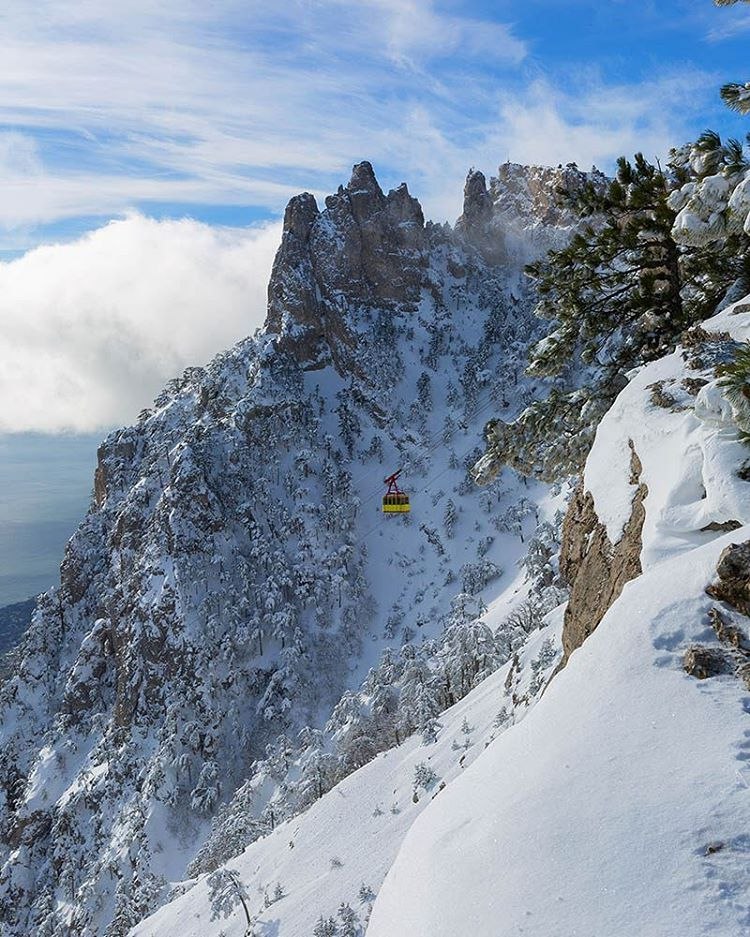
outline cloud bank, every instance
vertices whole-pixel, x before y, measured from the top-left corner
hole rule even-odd
[[[168,378],[180,374],[187,365],[204,364],[212,355],[255,330],[265,318],[266,288],[273,257],[281,236],[277,223],[256,229],[224,231],[188,220],[160,222],[136,214],[105,226],[71,243],[37,248],[16,261],[0,264],[0,431],[87,432],[133,421],[141,409],[149,404]]]

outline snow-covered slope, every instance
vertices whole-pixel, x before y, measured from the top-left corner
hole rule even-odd
[[[491,635],[482,621],[482,603],[512,592],[525,578],[517,565],[536,529],[544,485],[527,486],[510,473],[485,491],[476,491],[468,475],[487,415],[518,412],[534,395],[534,382],[523,375],[526,346],[539,335],[517,265],[485,251],[495,212],[491,199],[484,228],[431,226],[404,185],[384,194],[369,164],[362,162],[321,211],[310,194],[291,200],[269,289],[269,318],[262,332],[172,382],[134,426],[114,432],[100,448],[93,508],[66,549],[59,587],[40,598],[16,675],[0,690],[0,924],[5,935],[120,937],[167,898],[171,884],[219,865],[287,818],[302,812],[349,773],[433,720],[518,649],[518,634]],[[411,517],[383,519],[378,508],[383,476],[400,467],[414,505]],[[549,524],[536,540],[535,562],[547,603],[557,599]],[[533,215],[534,251],[559,238],[561,228]],[[490,198],[473,174],[463,217],[471,215],[472,198]],[[561,183],[554,171],[543,176],[551,187]]]
[[[714,366],[734,354],[733,340],[750,340],[750,315],[743,302],[724,311],[687,337],[685,347],[637,373],[599,427],[584,479],[613,544],[629,518],[638,481],[647,485],[642,539],[643,575],[628,583],[594,632],[572,655],[526,720],[501,736],[420,815],[407,835],[374,907],[367,937],[453,937],[457,934],[487,937],[521,934],[549,937],[642,935],[646,937],[738,937],[750,929],[750,884],[746,875],[750,851],[750,776],[748,762],[747,616],[705,594],[724,548],[750,539],[750,512],[745,467],[748,451],[737,439],[738,414],[715,379]],[[642,464],[640,479],[632,479],[630,446]],[[734,573],[745,584],[750,569]],[[696,654],[710,664],[696,668]]]
[[[427,805],[445,796],[445,788],[479,756],[492,739],[528,714],[530,683],[538,673],[537,695],[559,656],[548,649],[559,648],[560,613],[556,613],[544,628],[534,633],[515,662],[509,661],[455,706],[441,714],[435,741],[426,741],[418,734],[377,758],[341,782],[302,815],[284,823],[272,833],[254,843],[228,867],[236,871],[248,892],[247,903],[254,921],[253,935],[272,933],[281,937],[312,935],[320,918],[338,922],[337,935],[347,935],[337,911],[347,903],[360,920],[351,937],[361,934],[375,896],[408,830]],[[246,921],[238,903],[227,916],[218,913],[209,888],[209,877],[205,876],[186,893],[134,928],[131,937],[168,937],[178,932],[185,937],[243,937]],[[502,604],[490,608],[486,618],[494,628],[502,625]],[[272,900],[279,884],[284,898]]]

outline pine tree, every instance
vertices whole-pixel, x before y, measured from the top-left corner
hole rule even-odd
[[[248,908],[249,895],[241,879],[238,871],[221,867],[207,877],[212,913],[212,920],[222,917],[227,918],[234,912],[237,906],[241,905],[245,917],[248,931],[252,925],[252,919]]]
[[[724,395],[731,405],[735,423],[742,439],[746,442],[750,441],[750,345],[744,344],[737,349],[731,362],[718,366],[717,372],[720,376],[720,382]]]
[[[454,535],[456,522],[458,518],[458,513],[455,504],[451,498],[447,502],[443,518],[443,522],[447,538],[452,538]]]
[[[426,790],[432,786],[439,779],[433,768],[425,762],[420,762],[415,765],[413,783],[415,790],[421,787]]]
[[[332,918],[325,919],[321,916],[318,920],[313,931],[313,937],[338,937],[339,933],[336,921]]]
[[[729,288],[745,273],[747,242],[735,236],[696,244],[677,243],[674,228],[678,208],[671,196],[718,158],[723,166],[743,159],[734,142],[717,147],[715,135],[704,135],[699,169],[691,160],[676,159],[665,170],[637,154],[632,163],[621,156],[615,178],[604,187],[600,180],[590,181],[573,195],[560,195],[587,220],[566,247],[526,267],[540,295],[536,314],[556,323],[550,334],[531,349],[528,373],[553,381],[548,397],[534,402],[511,425],[499,420],[489,422],[486,433],[488,454],[475,469],[476,477],[487,481],[503,462],[524,474],[550,479],[581,469],[599,420],[627,381],[626,372],[671,350],[687,325],[712,315]]]
[[[432,395],[430,374],[423,371],[417,381],[417,401],[422,411],[429,411],[432,407]]]
[[[359,918],[355,911],[352,909],[348,903],[342,903],[337,911],[340,922],[339,933],[341,937],[359,937],[361,932],[359,924]]]
[[[374,902],[376,895],[370,886],[363,882],[359,888],[358,897],[361,904],[365,904]]]
[[[671,188],[666,174],[637,153],[633,164],[621,156],[616,176],[605,190],[590,182],[577,197],[579,211],[593,218],[561,251],[552,252],[548,258],[528,266],[527,273],[536,281],[540,299],[536,314],[559,322],[557,331],[534,350],[530,372],[547,375],[560,373],[572,354],[590,362],[594,359],[606,335],[625,328],[631,333],[628,344],[641,346],[653,357],[659,356],[666,328],[672,332],[685,326],[685,312],[680,291],[679,252],[671,233],[675,215],[666,202]]]
[[[742,114],[750,113],[750,81],[743,84],[737,83],[728,83],[722,86],[720,93],[723,101],[731,108]],[[714,0],[716,6],[728,6],[733,5],[738,2],[748,2],[748,0]]]

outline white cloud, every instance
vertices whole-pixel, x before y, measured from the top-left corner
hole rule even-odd
[[[13,152],[6,154],[0,141],[0,238],[13,245],[39,225],[82,216],[111,216],[138,207],[148,213],[150,204],[258,206],[279,213],[292,193],[306,189],[321,195],[335,188],[357,160],[369,158],[388,185],[407,180],[435,220],[452,220],[458,215],[463,176],[471,163],[491,168],[503,159],[610,164],[618,154],[643,147],[650,151],[681,140],[691,117],[702,117],[703,92],[717,83],[704,75],[702,89],[682,67],[666,100],[667,80],[610,88],[596,74],[564,75],[557,84],[546,74],[533,81],[535,62],[509,22],[457,14],[458,5],[426,0],[301,0],[275,6],[264,0],[165,0],[157,6],[144,0],[127,0],[125,10],[91,0],[40,0],[31,7],[25,0],[5,0],[0,11],[0,123],[14,132]],[[679,93],[679,80],[690,95]]]
[[[604,170],[612,169],[616,157],[642,151],[649,159],[664,158],[670,147],[690,138],[689,118],[713,93],[714,82],[702,72],[683,70],[678,76],[664,75],[637,85],[607,85],[594,70],[573,74],[564,87],[543,76],[535,78],[520,93],[501,89],[485,89],[480,100],[485,119],[456,127],[440,120],[440,115],[423,106],[414,106],[402,118],[397,129],[379,139],[425,207],[427,218],[454,221],[461,209],[463,179],[469,166],[474,165],[490,176],[503,161],[550,165],[575,161],[586,170],[594,163]]]
[[[527,44],[515,36],[509,25],[475,18],[445,14],[437,10],[431,0],[367,0],[361,6],[369,7],[383,17],[382,26],[388,52],[396,62],[414,67],[418,62],[452,55],[458,52],[467,59],[482,58],[498,63],[517,65],[527,56]]]
[[[31,177],[18,162],[0,176],[0,227],[6,231],[88,214],[120,212],[153,201],[199,204],[246,204],[280,211],[291,192],[313,187],[329,190],[353,162],[365,157],[395,169],[386,145],[392,128],[400,126],[417,101],[432,109],[436,120],[447,121],[464,112],[474,72],[488,65],[513,72],[527,51],[508,24],[439,12],[433,0],[322,0],[275,5],[259,0],[218,0],[213,4],[168,0],[157,6],[138,0],[117,7],[88,1],[39,0],[32,11],[24,0],[5,0],[0,16],[0,124],[39,144],[39,164]]]
[[[214,354],[254,331],[264,320],[268,275],[281,232],[278,224],[242,231],[220,231],[189,220],[161,222],[135,215],[109,224],[70,244],[41,247],[12,262],[0,264],[0,401],[0,431],[86,432],[133,420],[141,408],[148,405],[167,379],[180,373],[188,365],[203,364]]]
[[[493,141],[505,149],[506,157],[516,161],[551,165],[576,161],[583,169],[595,164],[606,169],[617,156],[641,151],[650,159],[667,156],[669,148],[686,141],[689,131],[688,118],[714,90],[711,82],[704,72],[683,70],[679,76],[666,75],[635,85],[606,85],[595,72],[581,72],[573,82],[573,91],[561,89],[544,78],[533,82],[523,96],[503,95],[499,108],[499,122],[503,136]]]
[[[720,42],[740,36],[750,31],[750,16],[744,3],[740,3],[735,6],[720,11],[714,10],[709,13],[711,20],[709,20],[707,15],[703,15],[708,27],[706,37],[711,42]]]
[[[264,0],[161,0],[129,0],[119,7],[92,0],[4,0],[0,17],[0,197],[0,247],[33,244],[35,226],[83,216],[111,217],[152,202],[197,205],[252,205],[280,212],[290,195],[306,189],[322,196],[346,179],[352,162],[370,158],[385,187],[405,180],[434,220],[454,220],[461,210],[462,184],[469,164],[491,173],[504,160],[610,165],[617,155],[640,149],[653,156],[684,137],[688,122],[717,82],[711,77],[685,72],[638,85],[608,86],[593,72],[566,75],[562,84],[541,73],[532,81],[526,46],[506,23],[446,13],[434,0],[300,0],[273,6]],[[263,319],[267,277],[280,228],[224,235],[193,222],[160,223],[132,215],[72,244],[38,249],[0,269],[0,429],[84,430],[130,420],[168,378],[253,330]]]

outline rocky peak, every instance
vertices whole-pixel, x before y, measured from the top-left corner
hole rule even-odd
[[[348,353],[355,344],[355,310],[365,307],[412,310],[419,298],[426,265],[427,236],[421,206],[404,184],[384,195],[369,161],[355,164],[348,184],[326,198],[324,212],[319,212],[313,196],[306,193],[291,199],[285,214],[283,239],[274,263],[268,292],[269,300],[266,330],[277,335],[280,348],[291,353],[305,367],[317,366],[331,360],[342,371],[347,365]]]
[[[333,206],[336,200],[345,197],[348,201],[355,219],[361,224],[367,223],[370,219],[384,210],[386,206],[386,198],[375,176],[372,166],[367,160],[354,165],[349,183],[345,188],[340,187],[336,196],[331,196],[326,200],[326,204]]]
[[[283,234],[292,236],[306,243],[308,241],[311,228],[319,213],[316,201],[312,194],[306,192],[292,198],[286,207],[283,225]]]
[[[606,184],[606,176],[594,167],[590,172],[581,171],[574,163],[556,167],[526,166],[507,161],[499,167],[497,176],[491,180],[489,190],[495,213],[511,216],[517,215],[525,217],[528,224],[565,228],[575,225],[579,221],[577,213],[561,203],[561,193],[573,195],[578,192],[589,182]]]
[[[404,227],[412,227],[420,231],[424,226],[424,216],[419,200],[410,195],[406,183],[401,183],[397,188],[390,190],[387,196],[387,210],[391,222],[403,230]]]
[[[319,337],[323,332],[319,299],[315,285],[310,248],[310,238],[313,227],[320,214],[314,197],[309,193],[303,193],[291,199],[287,206],[284,217],[282,241],[275,258],[268,287],[268,306],[265,326],[267,331],[280,334],[287,333],[287,340],[290,350],[295,350],[307,357],[314,357]],[[292,322],[305,330],[304,341],[298,346],[295,339],[289,333]]]
[[[472,168],[465,182],[463,212],[457,221],[456,228],[463,240],[478,250],[488,263],[519,266],[552,249],[558,249],[566,243],[580,219],[575,211],[561,202],[560,192],[576,193],[589,181],[606,183],[606,177],[595,169],[585,174],[573,164],[556,168],[524,165],[508,162],[499,167],[497,175],[487,184],[484,174]]]
[[[426,282],[430,237],[420,203],[403,183],[385,194],[369,161],[354,164],[349,182],[327,197],[321,213],[312,194],[304,193],[291,199],[285,213],[283,236],[269,283],[266,331],[277,336],[277,348],[290,353],[304,368],[319,367],[330,361],[342,372],[352,367],[352,352],[356,344],[357,321],[362,309],[390,310],[404,315],[414,311]],[[456,225],[458,240],[478,253],[486,264],[518,268],[541,253],[565,243],[578,219],[571,210],[558,206],[558,190],[574,191],[594,176],[571,166],[555,169],[505,163],[489,184],[481,170],[470,169],[465,182],[463,212]]]
[[[456,229],[468,235],[475,233],[485,232],[493,213],[493,203],[487,188],[485,176],[481,171],[472,168],[467,176],[464,188],[463,212],[456,223]]]

